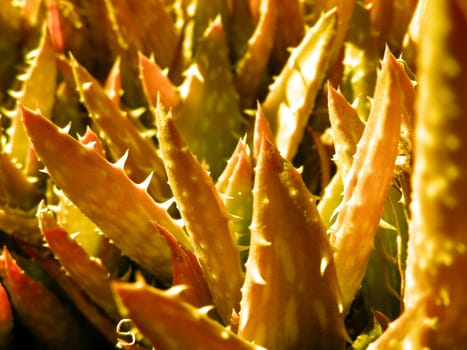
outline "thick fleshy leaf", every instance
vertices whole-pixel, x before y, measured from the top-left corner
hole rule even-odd
[[[348,36],[345,45],[344,54],[342,59],[343,65],[343,74],[341,87],[344,95],[348,101],[355,101],[358,114],[363,120],[367,120],[371,105],[369,97],[373,96],[377,74],[377,70],[380,60],[380,53],[371,23],[370,14],[370,10],[364,2],[356,1],[349,25]]]
[[[32,180],[27,177],[24,173],[13,161],[8,153],[0,152],[0,203],[9,207],[16,208],[21,208],[25,210],[31,209],[38,201],[41,195],[40,191],[36,187]]]
[[[117,52],[127,51],[132,52],[142,52],[145,54],[153,53],[158,63],[163,67],[170,67],[173,61],[175,52],[178,46],[178,37],[170,14],[161,0],[151,0],[129,3],[123,0],[104,1],[107,12],[107,18],[114,35],[109,36],[113,43]],[[157,35],[154,35],[153,29],[157,27]]]
[[[344,181],[352,164],[354,155],[359,141],[364,129],[364,124],[360,119],[356,111],[346,100],[344,96],[330,85],[328,87],[328,101],[329,115],[332,131],[334,145],[336,153],[335,158],[336,163],[340,171],[340,175]]]
[[[103,236],[96,224],[91,220],[73,203],[69,199],[62,191],[54,187],[53,190],[57,203],[53,208],[58,225],[66,231],[73,234],[75,239],[85,250],[91,256],[99,257],[101,252],[110,246],[107,238]],[[89,127],[83,136],[79,138],[80,143],[92,149],[101,156],[105,156],[103,146],[101,141],[95,133]],[[39,210],[42,209],[40,205]]]
[[[181,100],[176,88],[160,67],[153,59],[149,59],[140,53],[139,56],[139,64],[140,76],[145,94],[150,106],[155,107],[159,98],[166,109],[174,108],[179,104]]]
[[[26,72],[19,78],[23,83],[20,91],[14,94],[20,104],[32,109],[39,109],[46,117],[50,117],[52,110],[55,97],[57,66],[54,53],[49,33],[45,25],[42,31],[42,38],[37,49],[28,54],[29,65]],[[7,151],[13,159],[24,167],[27,165],[30,145],[28,141],[27,136],[21,121],[21,115],[20,108],[17,106],[14,112],[10,134],[11,139],[7,147]]]
[[[278,150],[267,140],[263,139],[256,168],[256,174],[253,195],[253,216],[250,253],[246,266],[246,279],[243,287],[239,328],[239,336],[270,349],[343,349],[345,342],[344,318],[332,252],[326,233],[326,229],[320,220],[315,203],[316,198],[309,193],[299,173],[292,165],[281,158]]]
[[[406,275],[405,312],[371,348],[376,349],[407,349],[407,344],[413,344],[413,348],[449,349],[462,348],[467,342],[467,324],[465,313],[467,309],[465,269],[467,265],[467,238],[465,228],[467,224],[466,210],[467,206],[467,155],[465,143],[467,135],[467,100],[464,95],[467,90],[467,47],[459,43],[464,42],[467,29],[467,6],[461,1],[427,0],[425,20],[420,23],[420,37],[418,59],[419,88],[417,98],[417,116],[415,125],[414,166],[412,181],[413,186],[412,213]]]
[[[0,208],[0,229],[4,232],[21,241],[27,242],[34,245],[40,245],[42,242],[42,236],[38,227],[38,222],[33,213],[25,212],[21,210],[8,208]]]
[[[162,280],[171,280],[171,266],[170,251],[164,238],[154,232],[150,221],[155,221],[164,227],[183,243],[187,243],[187,239],[183,230],[149,195],[144,188],[139,187],[128,178],[121,166],[111,164],[93,150],[87,148],[68,135],[63,133],[49,121],[39,114],[23,108],[23,120],[32,142],[39,156],[47,168],[49,173],[54,181],[81,210],[86,215],[99,226],[103,233],[112,240],[126,254]]]
[[[254,132],[253,137],[253,155],[254,159],[258,159],[262,141],[265,139],[272,143],[273,143],[274,139],[270,126],[267,120],[261,105],[258,102],[255,120]]]
[[[382,215],[386,198],[392,182],[398,142],[400,134],[402,113],[402,99],[396,72],[394,66],[398,63],[388,50],[385,55],[375,90],[375,95],[368,122],[357,148],[356,154],[348,175],[344,182],[345,193],[336,221],[331,228],[331,241],[333,246],[338,278],[344,300],[344,308],[348,308],[360,286],[374,243],[374,236]]]
[[[78,242],[74,241],[69,235],[69,233],[59,227],[47,211],[41,211],[39,214],[42,232],[49,247],[73,280],[75,280],[80,286],[109,316],[115,320],[119,318],[118,310],[114,302],[112,292],[110,288],[110,277],[108,272],[102,264],[96,259],[90,257]]]
[[[269,55],[272,50],[274,42],[274,34],[276,30],[278,8],[277,7],[277,0],[265,0],[261,2],[260,18],[252,36],[248,41],[245,52],[240,60],[237,64],[235,74],[235,83],[240,96],[242,107],[246,108],[253,106],[257,97],[259,87],[264,77],[269,59]]]
[[[72,59],[71,63],[73,70],[76,84],[92,119],[102,133],[101,137],[107,141],[114,157],[118,159],[128,150],[128,156],[125,166],[130,178],[136,182],[143,182],[151,172],[153,174],[148,189],[149,193],[157,200],[164,201],[170,197],[170,191],[167,184],[167,179],[162,162],[155,147],[150,140],[144,138],[142,134],[132,123],[129,119],[118,107],[106,93],[102,87],[76,60]]]
[[[162,291],[149,286],[141,281],[133,284],[114,282],[113,287],[123,309],[141,332],[159,350],[182,350],[186,349],[203,350],[207,348],[215,350],[221,350],[262,349],[243,340],[206,316],[204,312],[180,300],[176,292],[176,288],[166,291]]]
[[[382,1],[368,0],[366,1],[371,11],[371,15],[372,29],[379,42],[381,47],[386,43],[389,45],[394,52],[399,52],[410,21],[413,15],[414,10],[417,4],[418,0],[402,0]]]
[[[243,140],[240,140],[235,151],[229,161],[225,171],[219,178],[216,184],[216,188],[220,192],[226,208],[228,212],[232,217],[232,228],[240,253],[242,265],[245,263],[248,255],[248,248],[250,240],[250,231],[249,227],[251,223],[252,207],[253,169],[246,145]]]
[[[85,349],[89,339],[84,332],[84,328],[76,321],[71,312],[57,297],[42,284],[27,275],[17,264],[5,246],[0,259],[0,270],[4,286],[6,287],[18,316],[22,323],[39,339],[51,349],[64,349],[68,348],[79,349]]]
[[[238,0],[229,4],[228,21],[227,40],[229,44],[229,50],[231,53],[232,61],[235,62],[244,54],[246,45],[249,38],[254,30],[254,22],[249,2],[249,0]]]
[[[113,343],[115,339],[115,321],[111,321],[108,316],[103,313],[101,308],[91,301],[88,295],[83,292],[78,283],[71,279],[67,273],[62,267],[58,261],[52,258],[46,253],[38,249],[23,244],[21,247],[23,251],[40,264],[42,268],[57,284],[66,294],[69,299],[86,319],[94,326],[97,331],[101,333],[104,338]]]
[[[194,3],[195,7],[196,15],[193,20],[193,35],[191,39],[191,55],[196,57],[200,48],[202,38],[204,37],[206,32],[212,24],[212,22],[219,18],[219,22],[222,22],[221,26],[227,21],[228,9],[228,5],[226,0],[199,0]]]
[[[292,160],[302,139],[309,116],[313,109],[315,99],[323,81],[329,61],[329,51],[332,45],[336,22],[336,11],[332,10],[322,16],[315,26],[309,29],[298,47],[293,50],[286,65],[274,83],[270,86],[270,91],[263,105],[264,112],[270,123],[276,145],[285,159]]]
[[[273,71],[277,72],[285,65],[290,53],[290,48],[298,45],[304,37],[306,29],[303,5],[299,0],[289,0],[286,6],[280,6],[283,5],[280,1],[276,1],[275,7],[277,7],[276,28],[279,28],[275,32],[269,34],[274,35],[274,45],[271,54],[271,63]]]
[[[119,56],[115,61],[107,78],[105,82],[104,88],[105,92],[110,98],[114,104],[114,105],[119,106],[120,104],[120,98],[122,93],[122,89],[121,64],[121,60]]]
[[[2,284],[0,284],[0,348],[5,349],[7,348],[11,340],[11,333],[13,329],[13,317],[11,305],[6,291]]]
[[[183,219],[192,242],[195,254],[199,261],[205,278],[210,289],[214,302],[223,321],[228,324],[230,320],[232,309],[238,310],[240,299],[240,290],[243,279],[238,251],[236,247],[228,214],[220,196],[215,187],[213,181],[206,171],[191,152],[177,130],[171,113],[167,115],[160,104],[156,111],[156,116],[159,141],[170,184]]]
[[[209,305],[212,305],[212,298],[205,279],[202,273],[201,268],[197,259],[193,252],[184,247],[166,230],[160,225],[154,224],[156,230],[165,237],[172,253],[173,278],[172,285],[182,285],[188,287],[180,295],[181,299],[196,307],[201,307]]]
[[[182,103],[174,112],[174,116],[177,127],[192,151],[201,162],[206,162],[212,177],[216,179],[224,168],[227,160],[235,148],[237,142],[244,129],[244,119],[240,112],[238,97],[234,85],[224,32],[220,19],[218,18],[210,24],[199,43],[199,47],[193,63],[185,73],[187,78],[180,88]]]

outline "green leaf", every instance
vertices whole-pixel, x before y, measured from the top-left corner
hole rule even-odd
[[[200,41],[197,53],[192,64],[185,73],[187,78],[179,88],[183,103],[173,111],[176,124],[178,129],[191,150],[201,162],[206,162],[212,177],[216,180],[224,168],[227,160],[234,150],[239,137],[243,132],[245,122],[240,112],[238,96],[234,84],[224,31],[220,19],[219,17],[209,25]]]

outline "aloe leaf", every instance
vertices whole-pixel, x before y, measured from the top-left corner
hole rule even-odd
[[[364,125],[353,106],[349,104],[341,92],[328,85],[328,109],[335,151],[334,159],[337,166],[337,171],[324,191],[323,195],[318,205],[318,209],[321,217],[326,227],[330,227],[335,218],[338,208],[343,196],[344,186],[343,181],[346,177],[351,167],[358,142],[364,129]]]
[[[361,283],[374,242],[374,236],[382,215],[386,198],[392,181],[400,132],[402,105],[397,75],[394,67],[397,63],[391,53],[387,51],[383,60],[382,69],[377,81],[374,100],[368,122],[358,145],[352,166],[344,182],[345,191],[342,205],[335,222],[331,228],[331,242],[333,246],[338,278],[343,295],[345,310],[349,307]]]
[[[121,60],[119,56],[115,61],[109,73],[105,82],[104,88],[106,95],[110,97],[115,106],[120,106],[120,99],[122,92],[122,88],[121,65]]]
[[[114,321],[111,321],[108,316],[103,313],[101,308],[91,301],[88,295],[84,293],[79,284],[69,277],[68,273],[64,270],[58,261],[52,258],[42,251],[33,247],[22,245],[22,250],[39,263],[42,268],[56,283],[80,312],[95,328],[106,339],[110,342],[115,341],[115,326]]]
[[[42,236],[39,229],[37,220],[33,213],[23,211],[23,210],[9,208],[5,207],[6,208],[0,208],[0,229],[4,232],[21,241],[34,245],[40,245],[42,242]]]
[[[414,9],[418,1],[414,0],[377,1],[374,0],[367,2],[371,9],[371,18],[374,34],[380,44],[384,45],[385,42],[395,52],[400,52],[402,42],[407,31],[408,26],[413,14]]]
[[[363,120],[367,120],[371,105],[369,97],[373,96],[377,74],[377,70],[380,59],[380,51],[377,46],[376,35],[375,31],[371,23],[371,11],[364,3],[357,1],[355,5],[352,17],[349,24],[348,38],[345,44],[343,63],[344,67],[342,83],[343,93],[347,100],[354,101],[359,115]]]
[[[13,315],[10,301],[9,300],[8,295],[3,285],[0,283],[0,348],[7,348],[10,343],[11,339],[11,335],[13,328]]]
[[[243,279],[238,251],[236,247],[228,214],[223,202],[214,185],[213,180],[191,152],[176,128],[174,120],[169,111],[167,115],[160,104],[156,110],[156,117],[159,141],[170,184],[183,219],[192,242],[195,254],[199,261],[205,278],[210,289],[213,300],[222,319],[226,324],[230,323],[232,309],[238,310],[240,299],[240,290]]]
[[[49,33],[45,25],[42,31],[42,36],[38,48],[28,54],[29,65],[25,73],[19,78],[23,84],[20,91],[13,93],[17,98],[18,103],[32,109],[38,109],[47,117],[51,116],[55,95],[57,71],[55,57]],[[10,140],[5,149],[12,159],[25,168],[28,162],[29,148],[30,147],[27,136],[21,121],[21,115],[20,108],[17,106],[14,111],[11,130],[10,131]]]
[[[329,51],[332,45],[336,22],[336,11],[332,10],[321,17],[314,27],[308,30],[300,45],[293,50],[283,70],[272,85],[263,105],[264,112],[270,123],[275,142],[284,158],[290,161],[294,156],[302,139],[309,116],[312,111],[316,97],[326,73],[329,57]]]
[[[8,291],[13,305],[18,317],[25,326],[39,339],[43,342],[51,349],[62,349],[67,348],[82,349],[86,348],[87,338],[83,328],[77,322],[68,308],[50,291],[42,284],[27,275],[17,264],[5,246],[0,259],[0,270],[2,277],[3,283]]]
[[[245,122],[240,112],[238,97],[234,85],[224,32],[219,16],[215,21],[212,22],[200,40],[198,50],[193,63],[185,73],[187,78],[179,89],[182,96],[182,103],[174,112],[175,121],[178,129],[192,151],[200,161],[207,163],[212,177],[216,179],[224,168],[227,160],[235,148],[238,139],[243,132]],[[216,143],[216,147],[211,146]]]
[[[254,22],[251,9],[250,2],[249,0],[239,0],[231,3],[228,13],[228,24],[227,39],[231,53],[232,61],[235,62],[244,54],[247,42],[254,29]]]
[[[277,0],[265,0],[261,2],[260,13],[260,17],[256,26],[254,33],[248,41],[245,51],[235,68],[235,84],[240,96],[242,107],[251,107],[254,103],[268,63],[270,54],[272,50],[274,42],[274,34],[276,30],[277,20]]]
[[[344,191],[344,185],[339,171],[336,172],[324,190],[317,207],[324,225],[329,228],[335,220],[337,214],[339,209],[339,206],[342,200]]]
[[[426,18],[421,22],[417,66],[420,86],[417,92],[417,116],[415,124],[414,166],[412,178],[413,192],[411,207],[410,239],[408,245],[404,313],[376,343],[372,345],[372,349],[401,349],[409,342],[421,348],[444,349],[463,347],[467,340],[465,313],[467,302],[464,296],[467,285],[464,275],[467,264],[467,240],[465,232],[466,221],[467,156],[465,145],[467,130],[466,118],[467,102],[464,95],[467,90],[467,72],[465,66],[467,51],[465,45],[460,45],[467,29],[467,9],[462,2],[429,0],[426,4]]]
[[[218,350],[262,349],[243,340],[205,315],[202,311],[179,299],[176,287],[166,291],[162,291],[147,285],[140,281],[134,284],[114,282],[113,287],[123,310],[134,323],[144,336],[159,350],[205,349],[208,344],[210,349]]]
[[[270,35],[274,35],[274,45],[271,54],[271,64],[273,72],[277,72],[285,65],[290,53],[289,49],[298,45],[304,37],[306,28],[303,8],[303,4],[298,0],[291,0],[287,2],[287,6],[280,6],[282,5],[280,1],[276,1],[276,7],[280,10],[277,11],[276,28],[281,28]]]
[[[193,252],[184,247],[166,230],[160,225],[154,224],[156,230],[165,237],[172,253],[173,277],[172,285],[182,285],[188,287],[179,296],[185,301],[196,307],[201,307],[213,304],[212,303],[212,298],[205,279],[202,273],[201,268],[197,259]]]
[[[159,98],[166,109],[175,108],[180,103],[181,99],[175,87],[167,76],[153,59],[149,59],[139,52],[139,65],[140,77],[147,100],[151,107],[155,107]]]
[[[216,184],[217,189],[221,195],[228,213],[232,216],[232,229],[234,233],[237,245],[240,251],[241,262],[243,266],[248,256],[248,250],[250,239],[250,231],[249,227],[251,223],[252,207],[253,169],[244,140],[240,140],[235,151],[229,161],[225,171],[219,178]]]
[[[61,22],[59,8],[58,10],[58,5],[56,0],[50,0],[47,10],[47,27],[50,34],[51,41],[55,51],[63,55],[65,42],[64,41],[64,35]]]
[[[113,295],[110,286],[110,277],[108,272],[99,260],[91,258],[79,243],[75,241],[70,237],[69,233],[59,227],[49,212],[42,210],[39,214],[41,230],[49,247],[73,280],[75,280],[81,287],[109,316],[115,320],[119,318],[118,311],[113,299]]]
[[[23,109],[23,120],[31,140],[39,156],[44,163],[53,180],[82,211],[86,215],[99,226],[103,233],[112,240],[121,248],[124,253],[163,280],[171,280],[171,266],[170,251],[163,237],[154,234],[151,221],[155,221],[166,228],[179,240],[183,243],[187,243],[185,233],[173,220],[149,195],[144,188],[139,187],[128,178],[121,166],[111,164],[92,149],[88,149],[70,136],[60,132],[58,128],[38,113]]]
[[[163,2],[164,1],[149,1],[135,2],[130,4],[122,0],[113,0],[115,1],[104,0],[105,5],[109,22],[114,35],[110,36],[121,53],[125,51],[132,53],[141,52],[146,54],[153,53],[158,63],[163,67],[171,67],[177,47],[178,39],[178,35],[175,30],[171,16]],[[154,35],[153,28],[157,28],[158,35]]]
[[[148,188],[149,193],[154,196],[156,200],[163,201],[167,200],[170,196],[170,190],[167,184],[167,179],[162,162],[155,147],[150,140],[145,139],[142,134],[132,123],[105,92],[105,91],[100,85],[76,60],[72,59],[71,62],[76,84],[93,121],[99,128],[103,134],[103,138],[109,140],[109,146],[112,152],[117,159],[123,155],[127,150],[129,152],[127,161],[125,165],[131,179],[136,182],[143,182],[151,171],[153,175]]]
[[[24,173],[13,161],[8,153],[0,152],[0,202],[4,205],[15,208],[21,208],[25,210],[29,210],[39,201],[41,194],[34,184],[33,179],[27,177]]]
[[[57,203],[52,207],[55,214],[58,225],[66,231],[74,234],[76,240],[85,250],[90,256],[99,257],[102,251],[109,247],[110,243],[102,234],[96,224],[85,215],[82,212],[63,192],[53,185],[52,190]],[[92,149],[99,155],[104,156],[104,150],[101,141],[93,131],[89,127],[83,136],[79,138],[80,143]],[[40,204],[39,210],[43,210]]]
[[[274,137],[271,130],[270,125],[267,120],[261,105],[258,102],[257,109],[255,120],[253,139],[253,155],[254,159],[258,159],[261,146],[263,139],[269,140],[268,141],[273,143]]]
[[[392,320],[396,318],[400,313],[401,309],[401,291],[403,287],[401,276],[404,270],[401,264],[404,259],[400,262],[401,254],[405,255],[407,240],[407,215],[405,205],[401,199],[402,194],[394,185],[388,193],[382,218],[388,227],[382,227],[381,223],[376,232],[374,248],[370,257],[364,279],[362,281],[361,293],[369,307],[382,313]]]
[[[253,221],[251,227],[251,240],[250,253],[246,266],[246,279],[243,287],[239,327],[239,336],[270,349],[343,349],[345,342],[345,331],[340,294],[332,252],[326,233],[326,229],[320,220],[315,203],[315,197],[309,193],[299,173],[292,165],[281,158],[277,149],[267,140],[263,139],[257,163],[255,182],[253,192]]]
[[[196,11],[196,15],[193,20],[192,37],[188,39],[191,44],[191,56],[195,56],[200,49],[201,42],[200,42],[205,35],[212,23],[219,18],[219,25],[223,26],[227,22],[228,8],[228,4],[226,0],[197,0],[194,4],[195,6],[194,11]]]
[[[340,176],[345,179],[352,164],[354,155],[357,148],[357,144],[364,130],[364,124],[360,119],[355,109],[350,105],[342,94],[329,85],[328,88],[328,101],[329,115],[335,149],[335,160],[340,172]]]

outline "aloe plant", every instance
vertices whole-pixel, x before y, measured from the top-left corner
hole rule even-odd
[[[467,7],[459,0],[326,1],[228,0],[205,1],[175,0],[123,1],[7,0],[0,4],[0,102],[1,106],[0,181],[0,349],[222,349],[461,349],[467,343],[465,290],[467,283],[461,271],[467,267],[465,224],[465,166],[466,68]]]

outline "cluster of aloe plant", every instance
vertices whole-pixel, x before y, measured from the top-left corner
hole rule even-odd
[[[0,349],[281,349],[463,349],[467,343],[467,280],[463,272],[467,266],[467,147],[467,6],[463,0],[335,0],[331,1],[275,0],[4,0],[0,5],[0,98],[1,110],[0,177]]]

